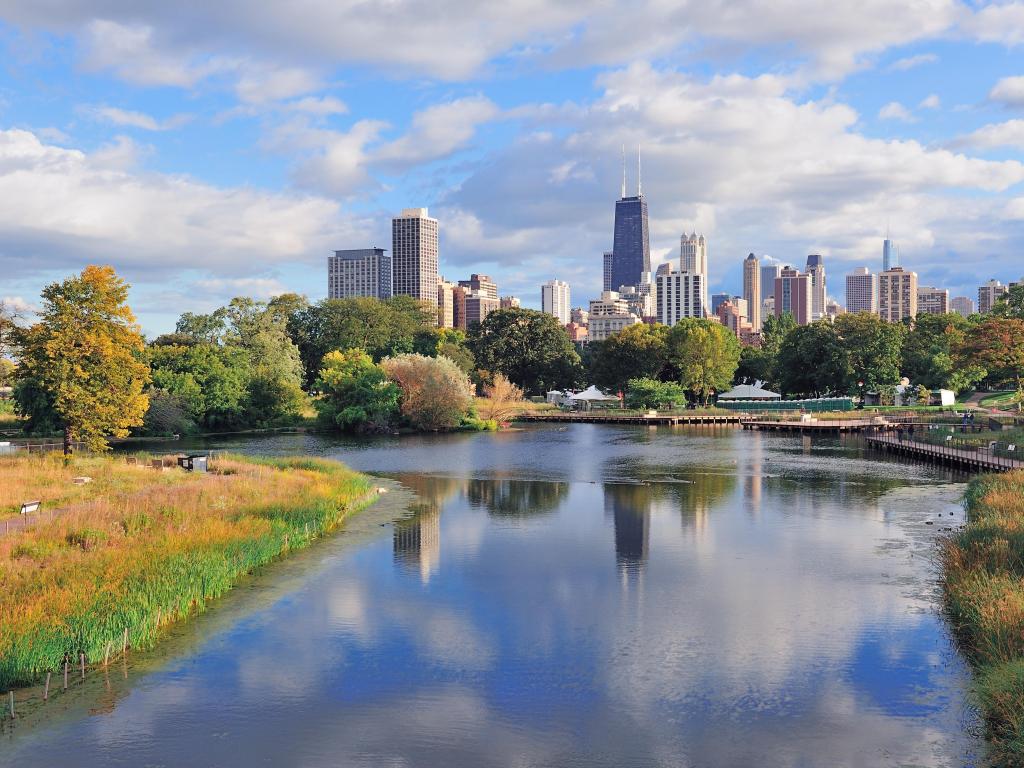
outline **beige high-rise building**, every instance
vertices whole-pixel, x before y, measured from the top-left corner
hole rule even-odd
[[[952,311],[957,313],[964,317],[968,317],[975,312],[975,302],[969,297],[960,296],[952,298],[950,303]]]
[[[465,289],[472,291],[478,291],[490,298],[497,300],[499,299],[498,285],[487,275],[473,273],[468,280],[460,280],[458,284]]]
[[[542,312],[555,316],[561,325],[569,324],[571,318],[570,287],[568,283],[562,280],[552,279],[541,285],[541,296]]]
[[[948,290],[925,286],[919,286],[917,290],[917,314],[945,314],[950,311]]]
[[[500,298],[500,309],[506,309],[521,308],[521,302],[519,298],[515,296],[504,296]]]
[[[440,278],[438,284],[438,326],[442,328],[455,328],[455,309],[454,304],[455,300],[454,293],[456,286],[452,283]]]
[[[978,288],[978,312],[982,314],[990,312],[995,305],[999,298],[1008,292],[1008,287],[1004,285],[998,280],[992,279]]]
[[[604,291],[599,299],[591,300],[589,304],[588,329],[588,341],[602,341],[629,326],[643,321],[629,310],[629,302],[621,297],[617,291]]]
[[[916,273],[904,271],[902,267],[893,267],[879,274],[879,315],[886,321],[896,323],[900,322],[905,318],[914,318],[918,312],[917,302],[918,277]]]
[[[743,297],[747,303],[749,315],[747,319],[755,331],[759,331],[761,327],[761,312],[762,294],[760,278],[761,274],[759,261],[754,254],[750,253],[743,262]]]
[[[393,294],[398,295],[407,295],[436,306],[438,298],[438,220],[429,217],[427,208],[403,209],[401,216],[392,219],[392,232]]]
[[[707,275],[708,270],[707,249],[707,243],[703,235],[699,235],[695,232],[689,236],[684,233],[681,237],[680,252],[680,270],[685,273]]]
[[[878,276],[871,273],[868,267],[859,267],[846,276],[846,310],[850,313],[864,312],[877,313],[878,309]]]
[[[811,283],[811,319],[815,321],[824,318],[827,296],[826,273],[823,257],[818,254],[807,255],[806,267],[805,271]]]

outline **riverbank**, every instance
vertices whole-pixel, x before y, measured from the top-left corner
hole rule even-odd
[[[946,541],[943,553],[944,583],[947,609],[964,651],[974,666],[977,678],[976,689],[992,751],[992,764],[1003,766],[1024,766],[1024,471],[997,476],[984,476],[971,481],[966,494],[968,525]]]
[[[127,648],[152,647],[165,626],[204,609],[206,602],[228,591],[241,576],[293,550],[301,549],[339,524],[347,514],[372,502],[377,494],[369,479],[337,462],[302,458],[259,459],[231,456],[213,460],[209,474],[187,474],[178,470],[158,471],[142,465],[128,466],[121,457],[74,459],[70,469],[76,474],[96,473],[101,479],[84,487],[98,489],[68,503],[54,519],[0,541],[0,689],[32,683],[64,663],[102,663]],[[20,493],[59,489],[64,478],[53,472],[58,459],[20,456],[0,459],[0,478],[21,478]]]

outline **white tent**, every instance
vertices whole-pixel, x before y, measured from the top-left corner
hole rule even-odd
[[[595,406],[602,406],[607,407],[610,405],[619,403],[619,398],[614,395],[607,395],[599,390],[597,387],[592,385],[584,391],[571,395],[567,395],[565,400],[568,404],[577,409],[588,410]]]
[[[764,401],[781,400],[781,395],[752,385],[742,384],[738,385],[728,392],[723,393],[718,396],[718,400]]]

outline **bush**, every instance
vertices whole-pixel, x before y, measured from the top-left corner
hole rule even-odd
[[[334,428],[351,431],[370,431],[386,429],[397,415],[400,391],[379,366],[375,365],[369,355],[360,349],[353,349],[343,352],[334,350],[323,357],[323,364],[316,385],[322,396],[315,403],[321,423]]]
[[[400,402],[400,412],[410,425],[418,429],[432,431],[453,429],[459,426],[472,404],[472,386],[466,374],[451,360],[443,357],[431,358],[416,354],[405,354],[383,360],[381,366],[388,378],[396,383],[401,391]]]
[[[628,380],[625,398],[627,408],[640,409],[647,409],[663,407],[676,408],[686,405],[685,395],[681,386],[673,382],[663,382],[649,378],[636,378]]]

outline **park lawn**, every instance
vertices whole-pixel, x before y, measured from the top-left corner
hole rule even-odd
[[[1024,766],[1024,472],[979,477],[970,483],[965,498],[968,513],[968,525],[945,541],[943,552],[944,588],[948,615],[976,674],[976,690],[992,752],[991,764],[1009,766]]]
[[[989,394],[978,402],[982,407],[989,408],[995,408],[1011,410],[1015,407],[1014,399],[1017,394],[1015,390],[1011,390]]]
[[[111,648],[119,653],[126,630],[130,648],[153,646],[164,626],[203,609],[208,601],[228,591],[241,576],[295,549],[300,549],[334,528],[350,513],[377,498],[370,480],[336,462],[314,459],[254,459],[231,457],[213,459],[209,475],[131,468],[143,481],[123,483],[122,460],[107,458],[73,459],[73,470],[102,475],[98,462],[111,464],[109,492],[71,503],[57,519],[0,538],[0,689],[30,683],[84,653],[87,663],[102,662]],[[49,485],[53,460],[34,457],[0,457],[0,467],[10,476],[21,477],[24,490],[38,494]]]

